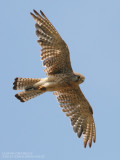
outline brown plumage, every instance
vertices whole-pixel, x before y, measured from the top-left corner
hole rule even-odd
[[[14,86],[13,89],[17,90],[21,90],[26,89],[29,87],[33,86],[34,83],[35,85],[35,83],[40,81],[40,78],[16,78],[14,84],[13,82]]]
[[[42,48],[41,53],[41,59],[43,62],[43,66],[46,66],[45,71],[48,76],[49,77],[43,78],[34,79],[32,78],[16,78],[15,80],[13,89],[18,90],[25,90],[15,95],[21,102],[29,101],[28,100],[35,97],[48,91],[54,91],[54,95],[56,95],[63,112],[66,112],[66,115],[70,118],[73,129],[79,138],[80,138],[82,134],[83,136],[84,147],[86,147],[88,141],[89,145],[90,148],[93,142],[97,141],[96,140],[96,134],[95,125],[93,117],[93,111],[90,105],[83,94],[79,86],[84,80],[85,78],[83,75],[75,72],[73,72],[71,65],[69,52],[68,48],[66,44],[62,39],[56,30],[41,10],[40,12],[41,14],[34,10],[34,14],[30,13],[36,22],[35,26],[36,30],[36,34],[39,38],[38,42]]]
[[[61,90],[54,92],[54,95],[56,95],[59,103],[62,108],[63,108],[62,111],[65,112],[66,112],[66,116],[69,116],[71,123],[73,127],[74,132],[76,132],[78,137],[80,138],[82,133],[83,133],[84,147],[86,147],[87,143],[88,140],[90,148],[92,144],[92,139],[94,143],[96,141],[95,126],[93,118],[93,111],[90,105],[84,96],[79,87],[73,87],[75,88],[70,88]]]
[[[42,47],[41,54],[41,60],[43,60],[43,64],[46,68],[45,71],[47,74],[47,75],[59,73],[65,73],[72,72],[72,68],[71,66],[69,52],[68,48],[66,44],[62,39],[56,30],[43,13],[44,12],[40,11],[41,15],[39,15],[34,9],[35,16],[32,12],[31,14],[35,21],[36,21],[36,26],[35,24],[36,30],[36,35],[37,35],[39,39],[38,42],[41,46]]]

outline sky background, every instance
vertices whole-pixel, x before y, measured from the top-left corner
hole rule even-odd
[[[30,154],[33,156],[40,156],[36,159],[55,160],[71,160],[76,159],[93,160],[120,159],[120,0],[59,0],[5,0],[0,2],[0,57],[1,90],[0,113],[0,160],[5,159],[3,155],[12,154]],[[36,43],[37,38],[35,34],[34,21],[29,13],[34,9],[39,10],[41,9],[46,15],[58,31],[69,47],[72,65],[74,71],[82,73],[86,77],[85,82],[80,86],[83,92],[90,103],[94,111],[94,118],[96,126],[97,139],[95,144],[93,144],[91,150],[88,146],[84,150],[82,138],[78,139],[70,124],[69,118],[65,116],[52,93],[47,93],[40,96],[25,103],[19,102],[14,96],[17,92],[12,89],[14,78],[19,77],[30,77],[34,78],[45,77],[40,59],[40,46]],[[12,159],[16,159],[14,156]],[[20,159],[26,159],[25,157]]]

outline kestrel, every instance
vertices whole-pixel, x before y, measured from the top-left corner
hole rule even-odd
[[[92,108],[83,94],[79,86],[82,82],[84,82],[85,77],[81,74],[74,72],[73,71],[71,66],[69,50],[68,47],[57,31],[42,11],[40,11],[40,15],[37,11],[33,10],[35,14],[31,13],[30,13],[35,21],[36,34],[39,38],[38,42],[42,48],[41,51],[41,59],[43,62],[43,66],[47,67],[43,70],[45,71],[48,76],[49,77],[43,78],[16,78],[14,83],[13,89],[18,90],[25,90],[15,95],[15,97],[19,99],[21,102],[25,102],[37,96],[49,91],[53,91],[53,94],[57,96],[57,99],[59,103],[60,107],[62,107],[62,111],[67,113],[65,114],[70,118],[73,129],[79,138],[83,135],[83,139],[84,147],[86,147],[88,141],[89,147],[93,144],[91,143],[96,141],[96,132],[95,125],[93,117],[93,112]]]

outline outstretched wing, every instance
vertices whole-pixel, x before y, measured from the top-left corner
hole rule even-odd
[[[33,9],[34,13],[35,14],[31,13],[31,14],[34,19],[36,22],[35,26],[36,28],[36,33],[39,39],[38,42],[42,48],[41,52],[41,60],[43,60],[43,66],[46,66],[45,71],[47,75],[59,73],[65,73],[72,72],[72,69],[70,59],[69,52],[68,48],[66,44],[62,39],[56,30],[47,18],[42,11],[40,11],[41,15],[36,11],[34,10]]]
[[[76,132],[78,137],[80,138],[82,134],[83,136],[84,147],[86,147],[88,141],[89,145],[90,148],[92,144],[92,140],[94,143],[96,140],[96,134],[95,125],[93,117],[93,111],[90,105],[84,96],[82,92],[79,87],[73,88],[71,88],[58,91],[54,92],[54,95],[57,95],[57,98],[60,105],[63,108],[62,111],[67,113],[66,114],[70,118],[73,128],[74,132]]]

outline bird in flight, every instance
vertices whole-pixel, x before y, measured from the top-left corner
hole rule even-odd
[[[16,78],[13,84],[13,89],[16,90],[23,90],[23,91],[16,94],[15,97],[21,101],[21,102],[25,102],[37,96],[49,91],[53,91],[53,94],[57,96],[57,99],[61,108],[63,112],[66,112],[66,116],[70,118],[73,129],[79,138],[83,135],[83,143],[85,148],[88,142],[90,148],[92,144],[92,140],[95,144],[96,138],[96,132],[95,125],[93,117],[93,112],[92,108],[80,89],[79,84],[83,83],[85,78],[82,74],[74,72],[71,66],[69,49],[67,45],[54,27],[42,11],[40,11],[40,15],[37,11],[33,10],[34,12],[35,13],[30,13],[35,21],[36,34],[38,38],[38,42],[41,47],[42,47],[41,52],[41,59],[43,62],[43,66],[45,66],[45,70],[47,77],[45,78]]]

